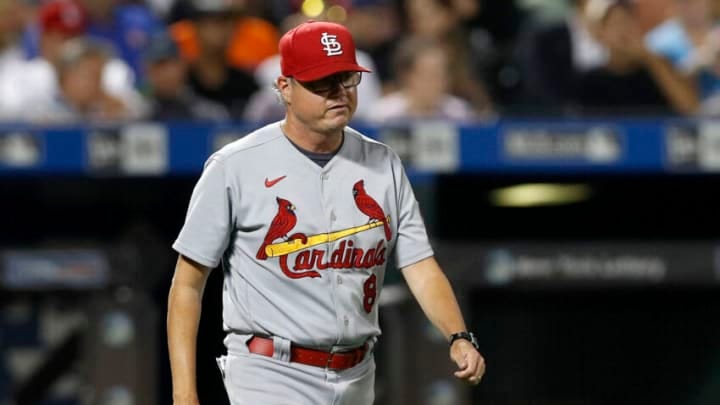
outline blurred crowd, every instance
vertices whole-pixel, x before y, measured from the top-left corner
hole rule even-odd
[[[1,121],[46,124],[117,122],[133,120],[271,121],[283,117],[283,107],[271,85],[280,73],[277,44],[281,34],[307,19],[334,21],[348,26],[357,41],[359,63],[374,70],[362,76],[356,119],[374,123],[415,119],[444,119],[466,122],[487,120],[502,116],[550,115],[559,116],[644,115],[720,116],[720,0],[145,0],[0,0],[0,117]]]

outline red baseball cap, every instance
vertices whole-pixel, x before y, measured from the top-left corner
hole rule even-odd
[[[52,0],[44,3],[39,11],[39,23],[43,32],[48,32],[50,31],[57,32],[71,36],[76,36],[84,33],[87,25],[87,18],[84,10],[75,0]]]
[[[279,47],[281,58],[281,71],[284,76],[293,77],[301,81],[314,81],[338,72],[351,71],[371,72],[370,70],[357,64],[355,45],[350,33],[343,25],[327,22],[320,22],[311,20],[301,24],[284,34],[280,40]]]

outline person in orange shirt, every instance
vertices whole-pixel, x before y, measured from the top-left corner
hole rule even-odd
[[[274,55],[278,52],[277,45],[279,38],[278,29],[271,23],[261,18],[248,15],[245,15],[245,1],[232,1],[192,0],[192,6],[191,17],[171,24],[170,29],[171,34],[180,47],[181,54],[186,61],[191,62],[199,56],[199,43],[197,37],[197,20],[203,18],[232,19],[236,21],[233,35],[227,50],[227,60],[229,65],[236,68],[251,71],[267,57]]]

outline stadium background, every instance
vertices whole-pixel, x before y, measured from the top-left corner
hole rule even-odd
[[[489,372],[481,385],[472,389],[453,382],[444,338],[434,333],[403,286],[399,273],[390,272],[381,301],[382,340],[378,350],[377,404],[712,404],[720,402],[720,324],[718,224],[717,208],[720,204],[720,125],[712,118],[679,114],[582,116],[535,111],[512,81],[495,80],[512,65],[506,60],[483,70],[498,114],[470,122],[408,120],[383,123],[354,122],[354,126],[394,147],[406,163],[441,262],[457,290],[470,327],[479,334]],[[170,246],[181,226],[190,193],[207,155],[260,125],[235,119],[218,123],[138,120],[124,123],[78,122],[54,126],[10,121],[0,126],[0,285],[0,404],[171,404],[170,383],[164,327],[167,294],[175,258]],[[227,404],[213,357],[222,352],[220,309],[221,272],[214,271],[206,291],[199,338],[198,377],[201,400],[208,404]],[[519,26],[521,8],[488,7]],[[478,18],[491,32],[493,17]],[[511,34],[496,28],[497,38]]]

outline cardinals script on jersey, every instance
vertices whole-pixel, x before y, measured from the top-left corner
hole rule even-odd
[[[278,211],[273,220],[256,256],[260,260],[266,260],[268,255],[279,256],[280,267],[285,275],[294,279],[305,277],[320,277],[319,273],[314,270],[359,268],[369,269],[386,262],[386,248],[384,240],[380,240],[373,248],[367,249],[354,246],[354,240],[343,240],[347,237],[367,231],[378,225],[383,225],[385,236],[390,241],[392,235],[388,223],[390,218],[385,216],[383,211],[375,200],[366,193],[363,187],[364,181],[360,180],[354,185],[352,190],[355,202],[360,211],[371,217],[369,221],[372,225],[358,226],[343,230],[338,230],[330,233],[309,236],[300,232],[287,236],[297,222],[295,207],[290,201],[277,197]],[[269,246],[272,242],[281,237],[288,241],[285,245],[293,251],[304,249],[295,257],[295,263],[291,270],[288,266],[288,253],[280,254],[289,250],[283,248],[283,244],[273,246]],[[343,239],[335,249],[326,256],[327,250],[312,247]]]

